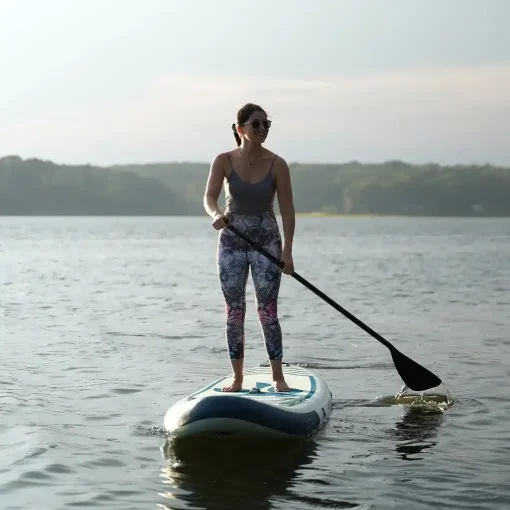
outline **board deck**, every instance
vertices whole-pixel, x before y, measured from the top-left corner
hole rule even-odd
[[[291,390],[284,392],[275,392],[270,365],[244,369],[243,389],[235,392],[224,392],[223,387],[231,384],[232,374],[221,377],[188,396],[181,399],[168,409],[164,421],[165,429],[175,437],[194,436],[204,434],[240,434],[274,436],[307,436],[316,431],[326,422],[332,409],[332,395],[324,380],[307,369],[297,366],[284,366],[284,377]]]
[[[188,397],[188,400],[210,396],[223,395],[256,399],[264,399],[274,405],[294,405],[304,400],[312,397],[316,390],[316,382],[314,377],[310,375],[308,371],[298,367],[286,367],[284,371],[285,379],[291,391],[283,392],[277,392],[274,388],[271,368],[266,366],[250,368],[245,370],[243,380],[243,389],[236,392],[224,392],[222,388],[231,383],[231,376],[226,376],[197,391]]]

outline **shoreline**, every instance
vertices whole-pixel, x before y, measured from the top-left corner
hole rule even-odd
[[[403,214],[386,214],[366,213],[352,214],[312,212],[308,213],[295,213],[296,218],[320,218],[363,219],[456,219],[478,219],[482,220],[489,219],[510,219],[510,215],[457,215],[425,214],[421,215]],[[0,219],[5,218],[109,218],[181,218],[207,218],[207,214],[96,214],[92,213],[66,214],[35,214],[31,213],[27,214],[5,214],[0,213]],[[280,219],[282,218],[281,213],[275,211],[275,216]]]
[[[354,214],[336,213],[310,212],[308,213],[295,213],[296,218],[298,217],[327,218],[362,219],[403,218],[404,219],[433,218],[458,218],[481,219],[509,218],[510,216],[506,215],[453,215],[431,214],[394,214],[372,213],[352,213]],[[281,217],[279,213],[276,216]]]

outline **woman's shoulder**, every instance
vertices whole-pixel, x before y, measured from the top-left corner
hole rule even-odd
[[[279,154],[272,151],[268,149],[265,149],[266,152],[264,154],[264,159],[271,160],[274,168],[277,168],[281,166],[286,167],[287,163],[285,159]]]
[[[288,165],[286,160],[281,155],[268,150],[267,153],[267,158],[272,160],[272,164],[273,170],[275,173],[275,175],[283,171],[284,172],[288,170]]]
[[[222,168],[226,168],[230,166],[232,159],[232,151],[222,151],[224,152],[217,153],[213,159],[211,163],[215,166],[221,166]]]

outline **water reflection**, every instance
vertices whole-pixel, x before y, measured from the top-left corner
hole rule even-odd
[[[313,440],[302,441],[253,441],[225,438],[219,438],[214,440],[169,440],[161,447],[168,465],[161,472],[165,488],[161,495],[167,501],[159,506],[166,510],[174,510],[182,508],[233,509],[238,510],[261,509],[272,509],[271,498],[285,495],[294,484],[302,467],[311,463],[316,455],[316,444]]]
[[[402,419],[398,421],[390,433],[393,440],[397,442],[396,449],[402,459],[410,461],[422,459],[424,456],[417,456],[421,451],[434,447],[438,442],[436,438],[438,430],[444,419],[444,414],[442,410],[415,406],[404,407],[404,413]]]

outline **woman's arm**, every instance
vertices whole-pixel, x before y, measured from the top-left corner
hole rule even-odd
[[[284,236],[284,244],[283,251],[291,255],[295,228],[295,210],[293,200],[293,195],[289,168],[285,160],[279,157],[278,166],[278,170],[276,176],[276,184],[280,211],[282,216],[282,220]]]
[[[218,205],[218,199],[223,185],[224,175],[224,166],[223,162],[224,158],[224,154],[219,154],[214,160],[211,165],[206,185],[206,187],[203,199],[203,204],[207,214],[213,218],[213,219],[223,215],[223,214]]]

